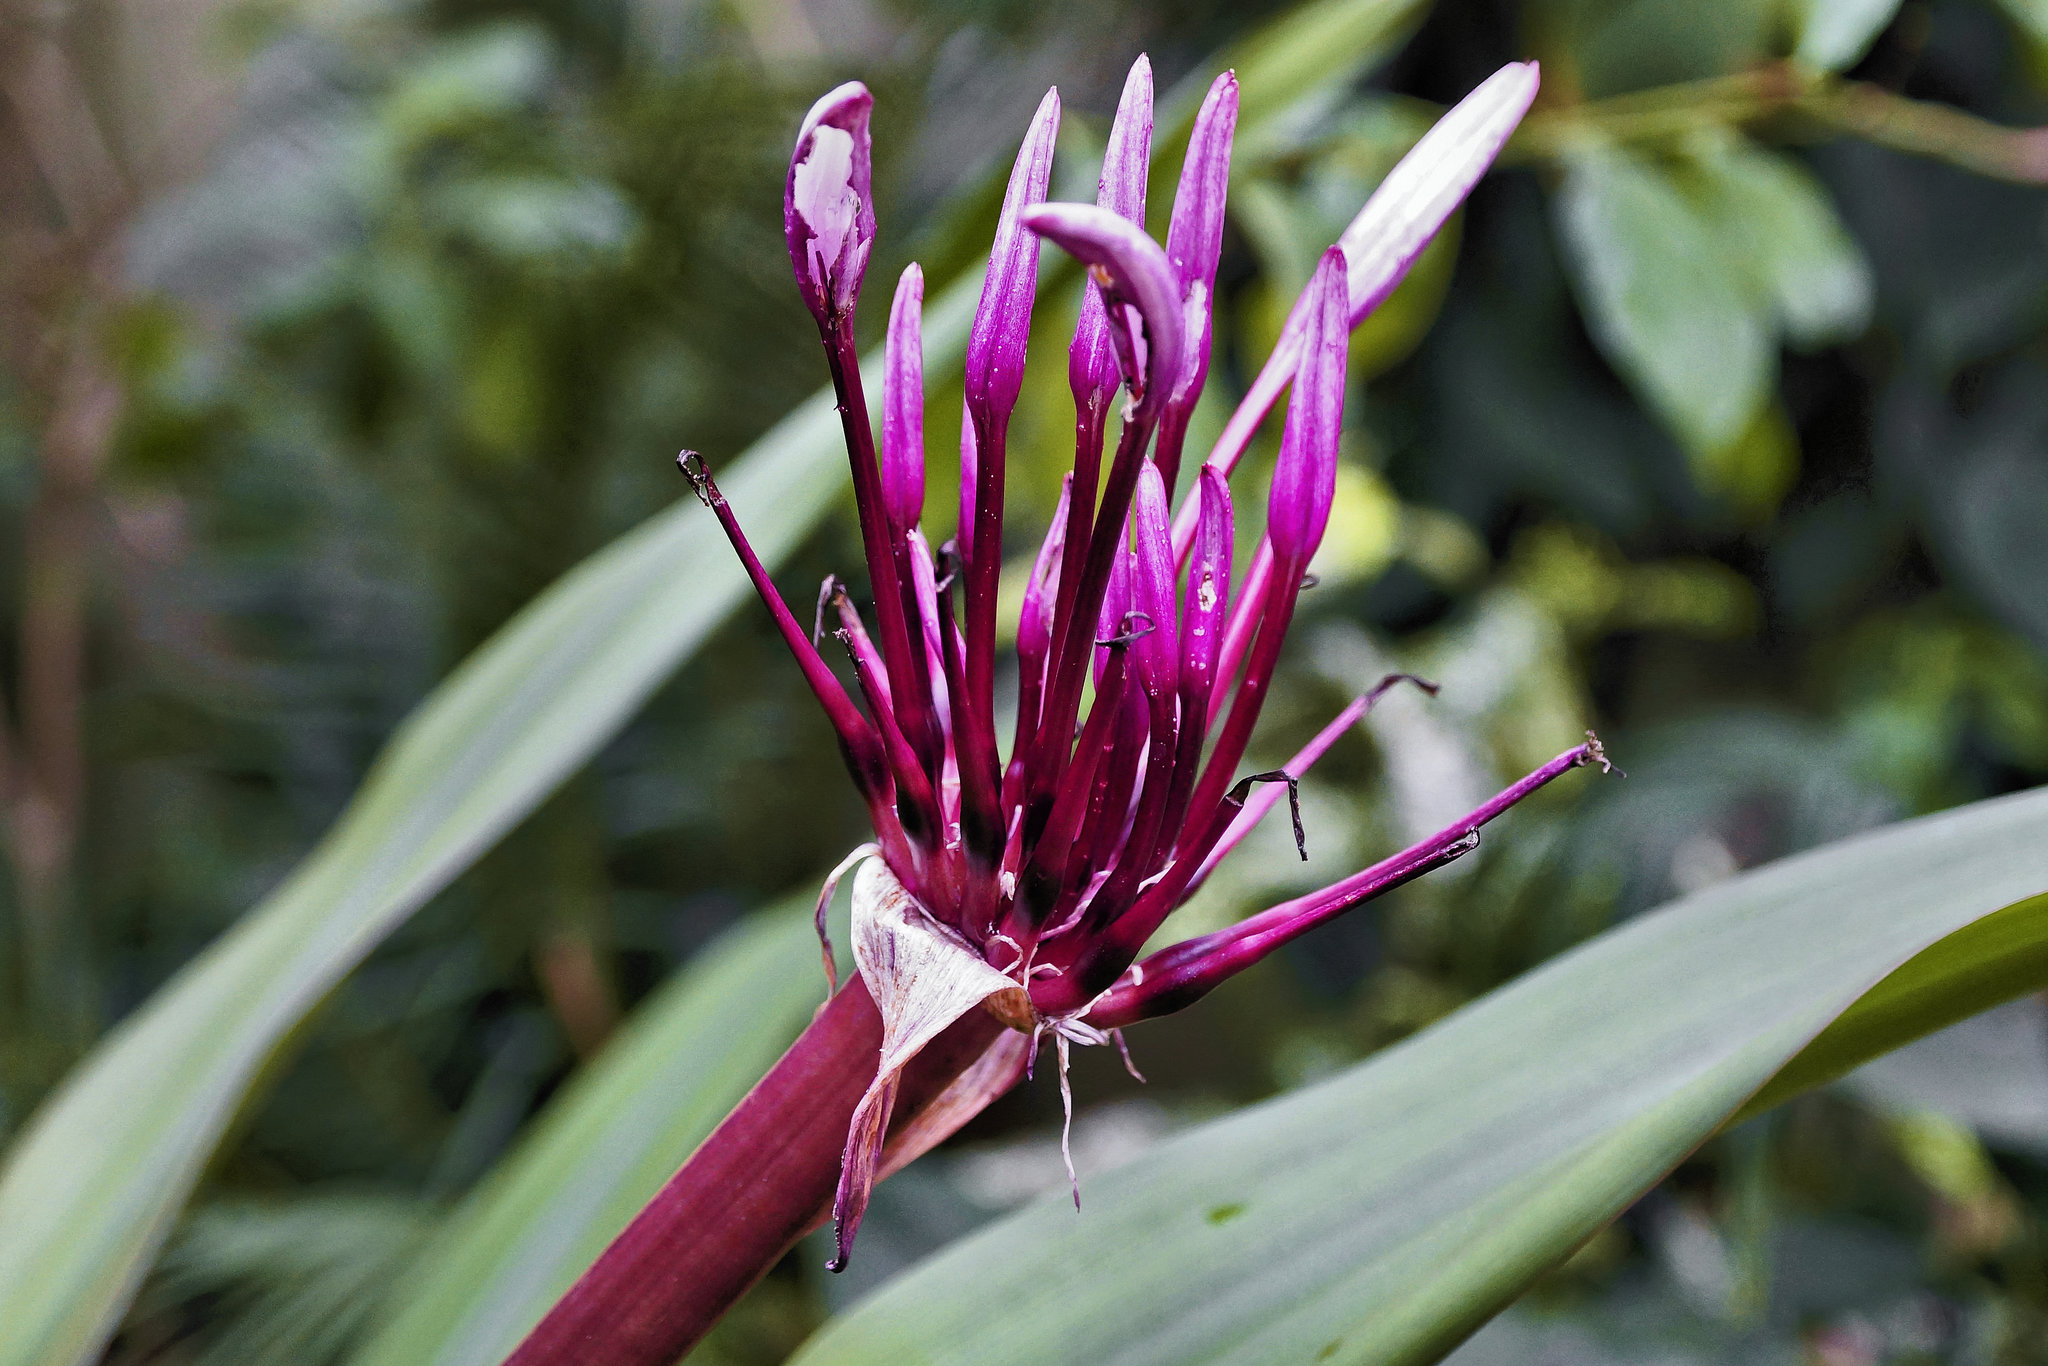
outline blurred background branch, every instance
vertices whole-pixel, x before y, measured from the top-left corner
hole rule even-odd
[[[1853,135],[1888,148],[1940,160],[1981,175],[2024,184],[2048,182],[2048,129],[2004,127],[1940,103],[1911,99],[1871,82],[1844,79],[1783,61],[1735,74],[1615,96],[1577,106],[1550,104],[1524,123],[1508,152],[1509,157],[1555,158],[1575,139],[1593,135],[1620,142],[1673,144],[1705,129],[1775,123],[1791,140],[1809,140],[1828,133]]]

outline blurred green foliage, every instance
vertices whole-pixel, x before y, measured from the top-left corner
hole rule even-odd
[[[1397,56],[1358,87],[1331,90],[1239,158],[1207,431],[1262,354],[1315,256],[1434,113],[1506,59],[1540,57],[1546,93],[1497,174],[1354,345],[1354,413],[1331,544],[1260,747],[1278,756],[1393,663],[1444,683],[1438,702],[1396,696],[1303,784],[1312,862],[1262,832],[1187,916],[1215,922],[1348,869],[1597,726],[1631,778],[1546,794],[1470,860],[1324,932],[1136,1046],[1152,1082],[1142,1120],[1104,1108],[1103,1134],[1139,1134],[1313,1078],[1405,1034],[1620,917],[1753,864],[1890,819],[2048,780],[2048,205],[2042,153],[2000,131],[2048,120],[2048,23],[2039,4],[1969,0],[1440,0]],[[185,174],[151,179],[147,135],[175,101],[104,118],[133,194],[96,257],[12,255],[0,425],[1,657],[18,751],[33,749],[42,611],[71,353],[95,357],[120,397],[89,487],[77,753],[84,777],[58,892],[29,877],[35,822],[16,763],[0,915],[0,1137],[17,1128],[71,1061],[279,878],[329,825],[398,718],[544,584],[678,495],[674,450],[737,451],[822,379],[780,244],[778,195],[794,120],[817,89],[856,73],[876,88],[883,280],[914,255],[941,277],[972,262],[993,215],[992,176],[1046,82],[1073,108],[1061,193],[1087,193],[1087,156],[1130,56],[1149,49],[1165,88],[1277,5],[814,0],[454,0],[438,5],[192,7],[217,112]],[[735,916],[819,875],[864,829],[824,727],[764,621],[738,617],[591,767],[349,979],[245,1120],[111,1353],[118,1361],[339,1361],[438,1219],[617,1020]],[[1906,1076],[1811,1098],[1719,1139],[1469,1349],[1470,1360],[2038,1363],[2048,1334],[2048,1129],[1981,1120],[2048,1074],[1986,1063],[1963,1099]],[[849,1279],[793,1258],[706,1351],[778,1361],[823,1311],[1001,1204],[997,1160],[1024,1152],[1058,1110],[1041,1086],[1007,1097],[947,1153],[884,1188]],[[1071,440],[1061,353],[1074,302],[1044,305],[1015,440],[1014,545],[1034,545]],[[19,115],[0,127],[10,245],[67,203]],[[859,557],[842,517],[778,575],[790,595]],[[1130,1100],[1121,1071],[1088,1057],[1076,1069],[1083,1105]],[[950,413],[931,415],[934,522],[947,526]],[[62,25],[120,29],[119,6],[80,6]],[[2013,1027],[2040,1061],[2048,1012]]]

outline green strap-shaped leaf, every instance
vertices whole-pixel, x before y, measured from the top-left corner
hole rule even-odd
[[[281,1041],[366,953],[582,765],[750,590],[714,519],[687,497],[554,583],[443,683],[398,731],[342,819],[286,882],[116,1029],[33,1120],[0,1174],[0,1366],[61,1366],[93,1359],[112,1330],[228,1121]],[[720,482],[765,561],[776,563],[834,503],[847,477],[834,409],[828,392],[813,398],[760,439]],[[926,356],[934,373],[958,361],[979,281],[952,290],[927,316]]]
[[[808,904],[759,915],[726,935],[641,1008],[595,1062],[558,1095],[521,1145],[460,1207],[403,1281],[396,1310],[351,1366],[496,1366],[798,1035],[824,998],[825,985]]]
[[[1892,827],[1743,875],[1609,932],[1337,1078],[1191,1131],[1086,1187],[1078,1216],[1062,1191],[933,1257],[825,1329],[797,1357],[802,1366],[1040,1363],[1421,1363],[1436,1360],[1752,1102],[1780,1099],[1898,1043],[2048,981],[2048,788]]]

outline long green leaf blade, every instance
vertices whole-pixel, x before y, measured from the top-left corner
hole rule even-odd
[[[1078,1217],[1062,1196],[1041,1201],[932,1258],[823,1330],[797,1359],[806,1366],[1083,1361],[1137,1366],[1216,1362],[1420,1363],[1435,1360],[1633,1200],[1762,1091],[1778,1076],[1809,1085],[1908,1038],[2048,981],[2048,789],[1887,828],[1741,876],[1618,928],[1335,1079],[1192,1131],[1089,1186]]]

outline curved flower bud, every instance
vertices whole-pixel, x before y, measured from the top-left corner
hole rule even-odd
[[[871,94],[857,81],[840,85],[815,102],[802,123],[789,168],[785,191],[785,232],[793,269],[803,299],[822,328],[853,311],[877,228],[872,202]]]
[[[1025,227],[1053,241],[1089,267],[1107,308],[1111,340],[1140,414],[1156,413],[1180,368],[1184,350],[1178,286],[1164,250],[1138,227],[1109,210],[1095,206],[1063,203],[1039,205],[1020,215]]]
[[[1341,247],[1331,247],[1324,254],[1310,287],[1307,336],[1293,390],[1270,493],[1267,536],[1277,560],[1297,579],[1323,536],[1334,499],[1337,458],[1341,432],[1349,329],[1345,288],[1346,260]]]
[[[883,503],[895,534],[899,537],[917,525],[921,518],[925,487],[921,318],[924,280],[920,266],[913,262],[903,270],[893,302],[885,348],[881,473]]]
[[[1153,83],[1149,58],[1141,54],[1130,69],[1106,147],[1096,203],[1142,228],[1145,220],[1145,196],[1153,121]],[[1121,380],[1104,301],[1092,280],[1086,287],[1069,357],[1069,379],[1077,407],[1104,412]]]
[[[883,859],[871,859],[861,865],[852,888],[852,945],[855,962],[882,1019],[883,1039],[877,1074],[853,1114],[834,1205],[837,1234],[836,1255],[827,1268],[837,1271],[844,1265],[872,1190],[902,1068],[957,1019],[993,996],[1007,998],[998,1018],[1029,1019],[1029,1007],[1016,983],[993,968],[959,936],[935,920],[900,883]]]

